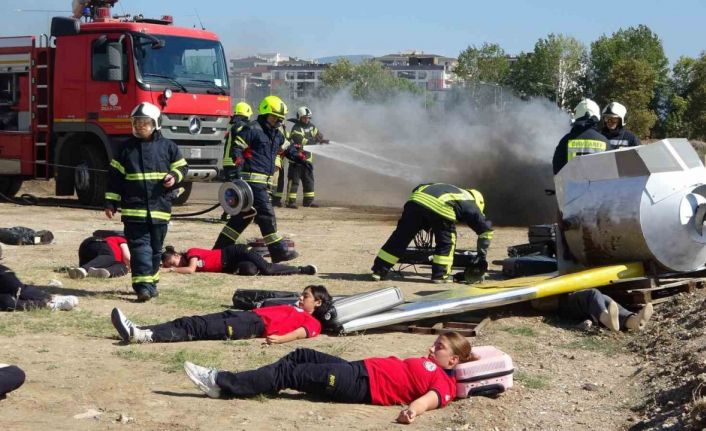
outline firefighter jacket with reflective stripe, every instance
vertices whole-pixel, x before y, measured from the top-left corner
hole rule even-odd
[[[240,157],[244,160],[241,176],[245,181],[252,182],[264,182],[260,180],[250,180],[249,177],[268,178],[274,173],[277,155],[281,148],[285,143],[285,137],[280,127],[276,129],[269,126],[265,119],[266,115],[259,115],[257,120],[246,125],[236,134],[230,154],[232,159]],[[269,180],[264,181],[266,184]]]
[[[323,137],[313,123],[305,124],[299,121],[296,121],[290,133],[291,141],[293,145],[298,145],[302,148],[307,145],[314,145],[320,143]],[[295,157],[293,161],[300,163],[304,161],[309,162],[313,162],[313,155],[309,152],[305,152],[306,157],[305,161],[298,157]]]
[[[164,176],[171,174],[177,184],[183,180],[188,170],[188,166],[177,145],[172,141],[162,137],[159,132],[155,132],[153,141],[145,141],[132,137],[125,142],[116,153],[108,169],[108,180],[105,207],[114,210],[120,207],[123,222],[151,222],[157,224],[167,223],[171,216],[171,200],[167,194],[174,188],[168,189],[163,184]]]
[[[409,200],[425,207],[440,216],[450,221],[466,223],[476,234],[481,235],[492,230],[489,222],[487,221],[477,205],[472,195],[466,190],[453,185],[441,183],[434,183],[432,184],[423,184],[416,187],[411,194]]]
[[[235,116],[232,123],[229,133],[226,137],[223,161],[223,168],[227,171],[230,168],[235,168],[234,160],[231,157],[231,150],[236,134],[246,125],[250,123],[247,119],[241,116]],[[229,173],[226,171],[226,175]]]
[[[611,130],[606,127],[603,128],[601,132],[609,141],[609,150],[615,150],[621,148],[632,147],[642,145],[638,137],[628,130],[621,126]]]
[[[553,171],[555,175],[572,159],[578,156],[606,151],[609,144],[608,139],[595,129],[597,123],[592,120],[577,120],[569,133],[562,138],[555,150],[552,163],[553,165]]]

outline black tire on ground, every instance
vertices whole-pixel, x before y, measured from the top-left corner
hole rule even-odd
[[[23,181],[20,176],[0,176],[0,193],[8,198],[14,197],[20,189],[22,185]]]
[[[189,198],[192,191],[193,183],[191,182],[185,182],[177,186],[184,188],[184,191],[176,198],[172,201],[172,205],[182,205],[186,204],[186,203]]]
[[[108,162],[103,148],[95,145],[85,144],[79,147],[79,151],[75,159],[75,164],[76,168],[74,173],[76,193],[81,204],[92,206],[103,206],[105,197],[105,193],[107,186],[107,172]]]

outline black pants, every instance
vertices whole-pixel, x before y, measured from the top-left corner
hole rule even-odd
[[[8,228],[0,228],[0,242],[10,245],[32,245],[38,243],[38,242],[42,236],[51,235],[50,242],[53,237],[49,231],[42,230],[36,231],[30,228],[19,226]]]
[[[264,329],[264,324],[262,320],[257,314],[247,311],[226,310],[220,313],[216,313],[200,316],[183,317],[172,321],[156,325],[146,326],[141,328],[152,330],[152,341],[157,342],[174,342],[200,340],[212,340],[245,339],[262,336]]]
[[[261,394],[275,394],[284,389],[292,389],[310,394],[323,396],[334,401],[352,403],[371,403],[368,374],[362,361],[349,362],[337,357],[309,349],[296,349],[276,362],[255,370],[234,373],[225,371],[218,372],[216,383],[224,392],[226,396],[241,397],[253,396]]]
[[[117,261],[111,248],[105,241],[99,238],[92,237],[84,240],[81,244],[78,251],[79,259],[79,266],[85,269],[94,268],[104,268],[109,271],[111,277],[119,277],[127,274],[128,268],[123,262]]]
[[[159,281],[159,272],[161,261],[162,246],[167,232],[168,224],[138,223],[128,222],[124,224],[124,230],[131,256],[132,284],[133,289],[137,292],[147,290],[151,296],[157,296],[157,285]]]
[[[408,201],[405,205],[400,219],[395,230],[382,247],[374,262],[372,271],[387,271],[398,262],[399,258],[404,255],[409,244],[420,230],[431,228],[435,239],[435,247],[432,265],[432,279],[444,279],[449,276],[453,262],[456,240],[456,234],[455,223],[440,216],[428,209],[414,202]]]
[[[304,163],[292,163],[289,168],[288,175],[288,190],[287,194],[288,202],[294,203],[296,200],[300,180],[303,186],[303,203],[305,206],[311,204],[315,198],[314,183],[313,164],[309,162]]]
[[[566,319],[577,320],[584,320],[589,318],[595,323],[599,323],[599,317],[602,312],[607,311],[607,307],[610,302],[614,302],[611,298],[603,294],[597,289],[589,289],[567,294],[560,297],[559,306],[559,314]],[[627,318],[634,314],[626,309],[616,302],[619,312],[619,323],[621,328],[624,328]]]
[[[25,382],[25,373],[18,367],[13,365],[7,366],[9,367],[0,368],[0,399],[4,398],[6,394],[19,388]]]
[[[23,284],[16,276],[12,270],[4,265],[0,265],[0,311],[13,311],[17,310],[24,311],[35,308],[44,308],[51,299],[51,295],[43,291],[39,288],[35,286]]]
[[[223,272],[230,273],[238,273],[242,275],[257,275],[257,274],[269,276],[282,275],[291,275],[301,273],[298,267],[275,263],[270,263],[263,258],[260,254],[254,251],[248,246],[241,244],[233,244],[222,249],[222,260]]]
[[[281,168],[277,179],[277,183],[274,191],[272,197],[273,202],[281,203],[285,192],[286,175],[287,167],[289,163],[288,159],[282,157]]]
[[[234,244],[253,220],[259,227],[264,240],[271,254],[281,254],[286,251],[281,237],[277,232],[275,213],[271,203],[267,184],[255,183],[249,183],[253,193],[254,201],[253,206],[257,212],[254,218],[242,213],[231,217],[220,233],[213,247],[215,249],[221,249],[230,244]]]

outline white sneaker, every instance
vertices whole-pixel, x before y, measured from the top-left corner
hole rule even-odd
[[[135,326],[118,308],[114,308],[111,313],[111,321],[113,325],[118,332],[120,337],[124,342],[129,343],[131,340],[132,330]]]
[[[616,332],[620,330],[619,321],[619,311],[617,303],[611,300],[607,307],[607,311],[602,312],[599,317],[599,321],[606,327],[611,330]]]
[[[73,279],[82,279],[86,278],[88,274],[86,270],[80,267],[69,267],[67,271],[70,278]]]
[[[88,269],[87,274],[90,277],[105,279],[110,278],[110,273],[107,269],[103,268],[94,268],[92,267]]]
[[[138,327],[133,325],[130,331],[130,342],[139,343],[149,343],[153,342],[152,336],[153,334],[152,330],[146,329],[142,329]]]
[[[76,307],[79,302],[78,298],[76,296],[66,295],[68,296],[60,295],[53,295],[51,299],[48,303],[49,308],[54,311],[56,310],[69,311]]]
[[[221,391],[220,387],[216,384],[216,378],[219,371],[213,368],[208,368],[196,365],[187,361],[184,364],[184,371],[194,384],[210,398],[220,398]]]
[[[626,328],[630,330],[636,330],[641,331],[645,326],[647,322],[651,317],[654,311],[652,303],[647,303],[638,313],[634,314],[627,318],[626,323]]]

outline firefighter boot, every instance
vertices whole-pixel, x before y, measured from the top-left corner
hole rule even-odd
[[[282,200],[280,197],[272,197],[271,202],[273,207],[283,207]]]
[[[306,207],[317,208],[320,206],[312,201],[314,201],[314,199],[312,198],[304,198],[303,202],[303,206]]]
[[[289,208],[293,209],[297,209],[298,207],[295,200],[289,199],[287,202],[286,207]]]
[[[292,260],[299,256],[298,252],[292,249],[286,249],[283,245],[279,244],[279,247],[273,248],[270,249],[270,255],[272,263],[277,263]]]

